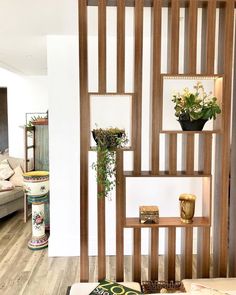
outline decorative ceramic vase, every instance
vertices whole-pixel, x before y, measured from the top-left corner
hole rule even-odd
[[[26,190],[27,195],[36,196],[42,196],[48,193],[49,189],[49,172],[47,171],[32,171],[30,172],[24,173],[23,177],[24,177],[25,190]]]
[[[193,218],[195,209],[195,204],[196,196],[191,194],[181,194],[179,198],[180,204],[180,213],[181,221],[184,223],[188,223],[188,224],[193,222]]]
[[[183,131],[200,131],[202,130],[204,126],[207,121],[208,120],[203,119],[193,120],[194,121],[180,119],[178,120],[180,124]]]
[[[28,196],[28,202],[32,204],[32,238],[28,243],[28,247],[33,250],[39,250],[44,248],[48,246],[48,238],[45,232],[45,204],[48,203],[49,179],[49,171],[34,171],[28,172],[23,174],[24,181],[26,193]]]

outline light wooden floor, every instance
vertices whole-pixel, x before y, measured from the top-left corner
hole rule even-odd
[[[32,251],[27,248],[27,243],[31,236],[31,223],[30,219],[25,225],[23,222],[23,213],[20,212],[6,218],[0,220],[0,295],[6,294],[7,295],[52,295],[56,294],[65,295],[68,286],[79,281],[79,257],[71,257],[47,258],[48,250]],[[115,257],[110,255],[107,259],[107,279],[115,280]],[[89,265],[90,267],[90,281],[97,281],[97,257],[90,257]],[[130,256],[125,256],[125,281],[132,281],[131,275],[132,259]],[[142,259],[142,279],[147,280],[148,259],[144,256]],[[163,271],[163,262],[161,257],[159,271],[160,275],[159,279],[165,279],[162,277]],[[179,263],[177,258],[177,265]],[[178,279],[178,271],[177,276]]]

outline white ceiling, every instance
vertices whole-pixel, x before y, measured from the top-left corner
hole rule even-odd
[[[77,0],[0,0],[0,66],[14,72],[27,75],[47,75],[47,63],[46,40],[46,35],[72,35],[77,34],[78,28],[78,17]]]

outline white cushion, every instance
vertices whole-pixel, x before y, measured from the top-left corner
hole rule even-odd
[[[216,289],[222,291],[231,291],[231,293],[236,291],[236,278],[214,278],[212,279],[188,279],[182,280],[184,287],[187,292],[191,290],[191,284],[199,284],[209,288]]]
[[[5,160],[1,161],[0,166],[0,180],[6,180],[11,177],[14,173],[14,172],[10,166],[7,159],[3,159]]]
[[[17,166],[14,170],[14,174],[9,178],[11,179],[9,179],[14,186],[17,186],[22,187],[24,183],[23,175],[23,171],[21,167],[22,166]]]
[[[10,181],[2,180],[0,180],[0,192],[6,191],[13,190],[14,186],[13,185]]]
[[[99,284],[100,283],[76,283],[71,286],[70,295],[87,295],[93,291]],[[133,282],[121,282],[119,283],[129,288],[139,291],[141,291],[141,288],[139,283]]]

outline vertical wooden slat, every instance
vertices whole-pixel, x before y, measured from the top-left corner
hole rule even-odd
[[[210,227],[201,227],[203,228],[198,228],[198,241],[197,248],[198,246],[197,267],[197,277],[201,278],[201,277],[205,278],[209,277],[210,265]],[[211,177],[204,177],[203,181],[202,212],[202,216],[207,218],[211,217],[211,210],[212,204],[211,197],[212,191],[211,186],[212,188],[212,182]],[[211,222],[211,220],[208,221]]]
[[[215,47],[215,37],[216,15],[216,0],[209,0],[206,8],[203,8],[202,23],[202,36],[206,37],[202,39],[202,44],[201,63],[201,70],[202,74],[214,74],[214,69]]]
[[[184,66],[185,70],[185,73],[194,74],[196,74],[196,66],[197,58],[196,60],[197,54],[197,7],[198,1],[196,0],[193,0],[189,1],[189,7],[186,12],[186,20],[185,29],[186,27],[185,34],[186,34],[185,38],[187,42],[186,41],[185,51],[186,49],[185,56],[185,62]]]
[[[149,266],[149,279],[152,280],[158,280],[158,259],[159,241],[159,229],[157,228],[151,228],[150,231],[150,247]]]
[[[87,57],[87,0],[82,0],[78,1],[79,9],[79,56],[80,70],[79,75],[80,73],[80,172],[80,231],[80,281],[84,282],[88,281],[89,277],[89,273],[88,244],[88,158],[89,136],[89,110],[88,87],[88,80]]]
[[[200,227],[202,228],[198,228],[198,234],[197,232],[198,238],[198,247],[197,266],[197,277],[200,278],[209,278],[210,273],[210,227]]]
[[[117,92],[120,93],[124,93],[125,91],[125,0],[117,0]]]
[[[179,0],[173,0],[171,1],[170,14],[170,18],[169,16],[170,22],[170,27],[171,29],[168,41],[170,42],[169,46],[169,52],[168,67],[171,74],[178,74],[179,66]]]
[[[235,277],[236,275],[236,250],[235,252],[236,244],[236,220],[235,216],[236,208],[236,186],[234,185],[236,182],[236,87],[234,87],[233,90],[233,101],[232,124],[232,137],[231,148],[230,171],[230,207],[229,230],[229,237],[230,235],[229,244],[229,276],[231,277]],[[233,84],[236,85],[236,37],[234,34],[234,67]]]
[[[137,282],[141,282],[141,228],[134,228],[133,231],[133,281]]]
[[[124,279],[124,240],[123,229],[125,214],[125,181],[123,175],[123,151],[119,150],[118,150],[116,154],[116,281],[123,281]]]
[[[223,134],[217,138],[216,153],[216,169],[221,171],[220,180],[219,183],[217,178],[215,190],[218,192],[215,195],[215,207],[218,206],[220,213],[214,220],[214,249],[213,247],[214,274],[223,277],[227,275],[228,247],[228,202],[229,180],[229,167],[230,139],[230,130],[231,98],[232,75],[233,39],[234,13],[234,0],[228,0],[225,5],[225,23],[222,24],[224,32],[223,52],[218,53],[223,55],[224,80],[223,81],[223,96],[224,102],[222,110],[223,115]],[[219,265],[215,264],[215,259],[218,259]]]
[[[162,86],[161,79],[161,45],[161,0],[153,0],[153,12],[152,16],[153,20],[152,24],[153,30],[153,35],[152,39],[153,43],[152,54],[152,66],[153,64],[152,73],[152,117],[151,126],[152,126],[151,133],[152,131],[151,140],[151,166],[152,174],[156,175],[159,171],[159,133],[161,129],[162,121],[162,96],[161,98],[162,93],[161,88],[162,90],[161,84]]]
[[[183,134],[182,139],[182,170],[185,171],[186,174],[191,175],[193,174],[194,170],[194,134]]]
[[[193,270],[192,263],[192,259],[193,239],[193,229],[188,227],[180,229],[182,230],[181,238],[182,236],[182,241],[181,245],[182,245],[181,249],[182,253],[181,266],[181,275],[180,273],[181,279],[185,278],[188,279],[192,278],[192,268]]]
[[[175,281],[175,271],[176,251],[176,228],[174,227],[170,227],[166,229],[165,234],[166,241],[165,246],[165,280],[169,281],[171,280]]]
[[[186,41],[185,50],[185,56],[184,69],[185,73],[196,74],[197,54],[197,16],[198,0],[193,0],[189,2],[189,6],[187,10],[186,16],[185,31],[185,43]],[[191,279],[192,275],[191,268],[192,270],[192,256],[193,240],[192,242],[193,235],[193,231],[192,227],[187,229],[182,229],[181,234],[182,239],[181,250],[181,274]],[[184,169],[188,175],[193,174],[194,170],[194,134],[183,135],[183,149],[187,153],[183,153],[184,161],[186,161],[182,163],[185,166]],[[191,241],[189,240],[191,237]]]
[[[106,0],[98,1],[98,73],[99,73],[98,77],[99,93],[106,93]],[[98,280],[103,280],[106,276],[106,266],[105,245],[105,237],[106,239],[105,230],[105,198],[98,198],[97,208],[98,214],[98,273]],[[102,187],[98,186],[98,193],[104,191]]]
[[[199,137],[199,159],[198,170],[202,172],[204,173],[202,174],[211,174],[211,165],[212,159],[211,155],[212,151],[212,134],[210,133],[206,133],[204,134],[200,134]]]
[[[104,186],[100,184],[97,185],[98,189],[98,193],[97,210],[97,214],[98,234],[98,280],[102,280],[105,279],[106,275],[106,243],[105,245],[106,237],[105,232],[106,228],[105,217],[105,197],[101,196],[104,194]],[[104,155],[103,156],[103,151],[98,151],[97,154],[97,162],[101,161],[101,160]]]
[[[171,174],[175,174],[177,170],[177,134],[170,134],[169,137],[169,173]]]
[[[135,55],[134,60],[135,58],[134,73],[134,83],[135,103],[136,123],[135,130],[133,130],[135,135],[134,156],[134,172],[136,175],[140,174],[141,168],[141,140],[142,118],[142,64],[143,56],[142,58],[143,48],[143,0],[136,0],[135,3]]]
[[[98,1],[98,61],[99,81],[98,79],[99,91],[101,93],[105,93],[106,91],[106,0],[102,0]]]

